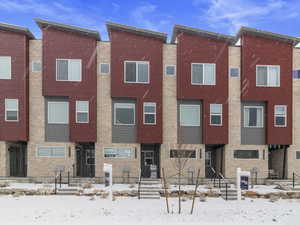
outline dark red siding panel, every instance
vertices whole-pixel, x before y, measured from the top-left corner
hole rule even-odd
[[[267,119],[266,117],[267,123],[267,144],[280,144],[278,145],[292,144],[292,85],[292,62],[293,46],[287,43],[248,34],[244,34],[242,37],[242,76],[241,83],[242,93],[241,97],[242,101],[263,101],[267,102]],[[256,87],[256,65],[280,65],[280,87]],[[274,105],[287,105],[287,127],[282,128],[274,127]]]
[[[176,36],[178,41],[177,48],[177,98],[180,99],[203,100],[202,114],[203,118],[201,126],[203,127],[203,144],[228,144],[228,62],[228,45],[225,41],[202,37],[184,33],[180,33]],[[216,63],[216,85],[191,85],[191,63]],[[210,126],[210,104],[215,104],[213,103],[223,104],[223,126]]]
[[[65,31],[63,31],[51,28],[43,28],[43,96],[68,96],[70,100],[70,141],[75,142],[94,142],[97,140],[96,117],[97,88],[96,55],[96,51],[97,43],[96,39],[86,36]],[[82,59],[82,82],[56,81],[56,58],[75,59]],[[76,124],[75,114],[76,106],[75,100],[90,100],[89,104],[90,110],[90,122],[87,124]]]
[[[137,106],[138,112],[137,119],[138,133],[137,139],[139,143],[162,143],[162,73],[163,75],[162,56],[163,42],[159,39],[147,37],[126,32],[114,30],[111,30],[110,36],[111,42],[111,70],[112,74],[111,83],[111,93],[112,97],[116,97],[133,98],[137,99]],[[124,83],[124,60],[139,61],[149,61],[150,65],[150,84],[140,84]],[[157,120],[156,125],[143,125],[143,102],[156,102],[157,106]]]
[[[29,57],[28,40],[25,35],[6,31],[0,31],[0,56],[11,56],[12,76],[11,80],[6,80],[0,79],[0,141],[27,141],[29,133],[28,130],[29,124],[29,117],[28,96],[29,92],[28,87],[29,83],[29,72],[28,67]],[[14,98],[19,99],[19,122],[5,122],[5,98]]]

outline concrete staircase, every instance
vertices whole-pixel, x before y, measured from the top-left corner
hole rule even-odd
[[[221,194],[221,196],[224,200],[237,200],[237,189],[234,187],[235,188],[231,187],[227,189],[227,199],[226,198],[226,190],[225,188],[221,188],[220,190]]]
[[[142,178],[139,185],[139,199],[160,199],[161,183],[160,179],[154,179],[146,178]]]

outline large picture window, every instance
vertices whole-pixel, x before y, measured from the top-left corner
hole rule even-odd
[[[0,56],[0,79],[11,79],[11,57],[9,56]]]
[[[125,73],[124,81],[127,83],[149,83],[149,62],[143,61],[125,61],[124,63],[125,68],[124,75]]]
[[[69,103],[67,102],[48,102],[48,123],[51,124],[68,124],[69,122]]]
[[[82,77],[82,66],[81,59],[57,59],[56,62],[56,80],[59,81],[81,81]]]
[[[51,147],[42,147],[42,146],[37,148],[37,156],[40,157],[48,157],[59,158],[63,158],[65,157],[66,149],[65,147],[57,147],[59,146]]]
[[[200,126],[200,105],[192,104],[180,104],[180,126]]]
[[[170,158],[194,158],[195,160],[196,156],[196,150],[185,150],[171,149],[170,152]]]
[[[19,103],[18,99],[5,99],[5,121],[19,121]]]
[[[245,106],[244,109],[244,127],[249,128],[263,128],[263,122],[264,116],[263,107],[261,106]]]
[[[191,68],[191,83],[194,85],[214,85],[216,84],[215,65],[216,64],[200,63],[192,63]]]
[[[134,125],[135,123],[135,104],[133,103],[115,103],[114,106],[114,124],[117,125]]]
[[[256,86],[275,87],[279,87],[280,85],[280,66],[276,65],[257,65],[256,68]]]

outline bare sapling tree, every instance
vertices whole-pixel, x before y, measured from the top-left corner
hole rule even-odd
[[[192,158],[193,154],[195,154],[195,152],[190,150],[174,150],[170,152],[172,153],[171,157],[174,158],[173,163],[172,163],[174,168],[176,172],[177,179],[178,191],[178,211],[179,215],[181,212],[181,200],[182,193],[181,189],[183,176],[184,176],[184,172],[187,168],[186,169],[189,159]]]

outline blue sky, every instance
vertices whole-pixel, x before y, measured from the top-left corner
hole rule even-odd
[[[240,26],[247,26],[259,29],[295,36],[300,36],[300,0],[269,0],[265,1],[261,0],[152,0],[154,1],[120,0],[57,0],[53,1],[47,0],[0,0],[0,22],[3,22],[27,27],[40,39],[41,34],[39,29],[32,19],[35,17],[78,26],[98,30],[104,40],[108,40],[105,24],[106,21],[110,21],[168,33],[170,38],[172,31],[173,24],[181,24],[216,32],[227,34],[235,34]]]

